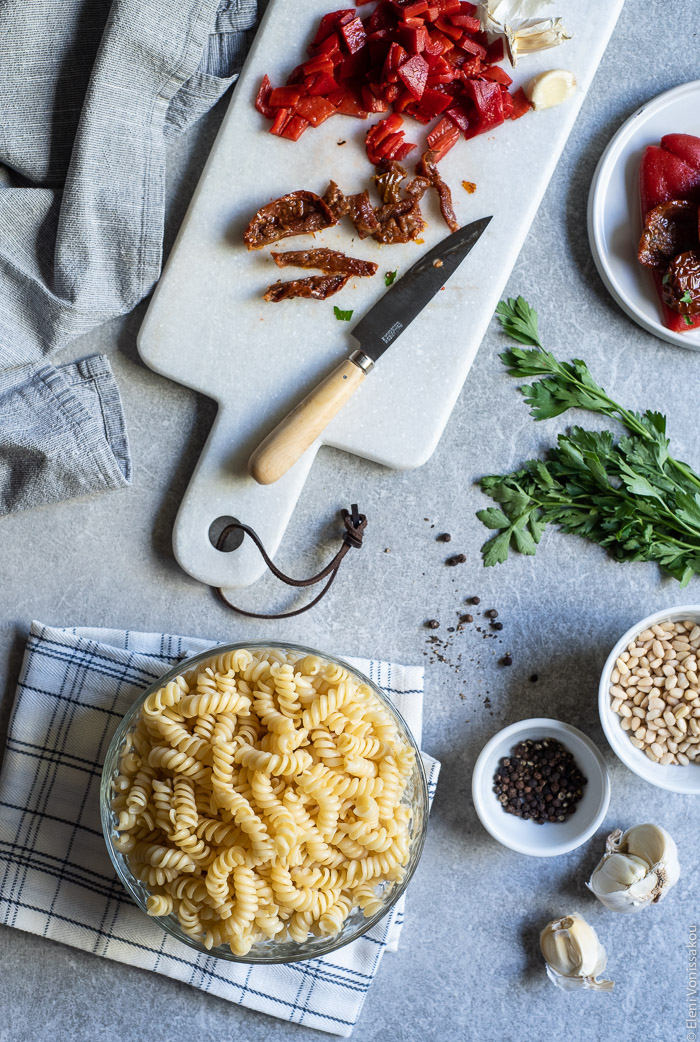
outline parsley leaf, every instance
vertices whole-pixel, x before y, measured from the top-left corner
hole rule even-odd
[[[683,303],[692,303],[692,297],[690,291],[686,290],[683,295],[678,300]]]
[[[397,275],[397,269],[393,271],[386,271],[384,278],[385,284],[388,288],[395,282]]]
[[[499,303],[496,309],[496,313],[504,329],[512,338],[521,343],[537,347],[542,347],[539,338],[537,312],[533,310],[521,295]]]
[[[500,355],[510,375],[538,380],[520,387],[534,419],[539,421],[562,414],[571,408],[583,409],[616,420],[626,429],[618,440],[611,431],[593,431],[576,425],[559,437],[544,459],[533,459],[509,474],[484,476],[478,485],[498,505],[479,511],[477,516],[493,534],[481,549],[485,567],[505,562],[511,548],[529,556],[535,553],[547,524],[556,524],[564,532],[580,536],[603,546],[617,561],[654,561],[684,587],[695,574],[700,574],[700,477],[689,465],[671,456],[664,415],[651,410],[641,414],[617,404],[594,379],[583,360],[561,361],[543,348],[539,340],[537,314],[522,297],[499,303],[497,314],[506,333],[519,344]]]
[[[334,314],[337,320],[342,321],[351,321],[353,314],[353,310],[341,310],[338,306],[334,306]]]

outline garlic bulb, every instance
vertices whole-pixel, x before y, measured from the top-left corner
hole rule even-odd
[[[536,110],[554,107],[560,105],[575,93],[578,82],[570,71],[559,69],[554,69],[538,74],[524,88],[528,98]]]
[[[678,880],[680,873],[676,843],[662,827],[651,824],[644,824],[632,828],[623,833],[619,828],[610,834],[606,842],[606,852],[594,871],[587,885],[605,907],[611,910],[626,913],[638,911],[652,903],[658,903]]]
[[[612,981],[596,979],[607,965],[607,955],[594,930],[582,917],[575,913],[549,923],[540,933],[540,947],[546,963],[547,974],[552,982],[564,990],[573,990],[579,988],[604,991],[611,990],[614,986]]]
[[[561,18],[538,19],[542,8],[551,4],[554,0],[483,0],[480,13],[482,30],[505,36],[506,48],[510,62],[515,67],[519,55],[557,46],[572,37],[564,27]]]
[[[552,4],[554,0],[485,0],[481,5],[482,26],[485,30],[500,32],[505,24],[512,24],[534,18],[539,14],[541,9]]]

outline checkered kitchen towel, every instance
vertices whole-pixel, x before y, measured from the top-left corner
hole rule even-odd
[[[211,642],[193,638],[96,629],[56,629],[33,623],[28,641],[0,779],[0,922],[110,958],[160,973],[237,1003],[300,1024],[341,1035],[350,1036],[384,951],[396,949],[403,918],[403,899],[368,934],[330,955],[293,965],[259,966],[229,963],[198,954],[166,934],[134,905],[114,874],[100,830],[99,787],[103,759],[116,726],[137,695],[176,662],[211,646]],[[423,670],[375,661],[349,659],[392,697],[420,743],[423,694]],[[432,799],[440,763],[424,755]]]

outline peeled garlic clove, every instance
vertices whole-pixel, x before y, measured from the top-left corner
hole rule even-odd
[[[536,110],[546,109],[560,105],[575,93],[577,85],[576,79],[570,71],[559,69],[555,69],[541,73],[530,81],[524,88],[527,96]]]
[[[678,880],[680,871],[676,844],[670,835],[660,826],[645,824],[628,829],[624,834],[619,829],[610,834],[606,843],[606,852],[593,873],[587,885],[604,906],[611,910],[626,913],[638,911],[652,903],[658,903]]]
[[[596,979],[607,965],[607,955],[594,930],[582,917],[575,913],[549,923],[540,933],[540,947],[545,960],[548,976],[553,983],[565,990],[581,988],[595,990],[611,990],[614,982]]]

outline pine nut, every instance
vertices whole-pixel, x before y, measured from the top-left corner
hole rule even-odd
[[[660,763],[665,766],[670,764],[674,760],[674,756],[671,752],[667,752],[660,758]]]
[[[655,754],[657,758],[661,758],[664,754],[665,750],[663,746],[658,742],[654,742],[651,746],[651,751]]]
[[[621,720],[621,725],[622,729],[627,731],[631,729],[631,722],[629,717],[623,716]]]
[[[645,753],[648,758],[655,762],[658,762],[658,757],[652,750],[650,746],[649,748],[645,749]]]
[[[633,732],[637,731],[641,724],[640,718],[633,716],[630,721],[630,728]]]
[[[690,707],[686,704],[681,704],[674,709],[674,715],[677,720],[687,717],[690,713]]]
[[[675,726],[676,718],[671,710],[666,710],[663,714],[663,718],[668,726]]]
[[[637,640],[641,641],[646,642],[650,641],[654,635],[652,629],[646,629],[639,634]],[[699,628],[699,636],[700,634],[700,626]]]
[[[611,708],[614,713],[618,713],[624,701],[620,698],[614,698],[611,704]]]
[[[620,707],[619,712],[622,717],[627,718],[631,717],[632,711],[626,703],[623,703]]]
[[[665,705],[664,700],[658,697],[650,697],[648,705],[648,708],[653,711],[656,710],[663,710]]]
[[[630,671],[627,664],[621,655],[616,661],[616,665],[621,677],[628,675]]]
[[[687,765],[689,762],[689,758],[682,752],[678,751],[676,755],[677,760],[679,764],[683,765]]]
[[[689,634],[689,638],[688,638],[691,643],[699,639],[700,637],[700,626],[695,624]]]
[[[636,737],[630,737],[630,741],[636,748],[641,749],[644,747],[644,743]]]

